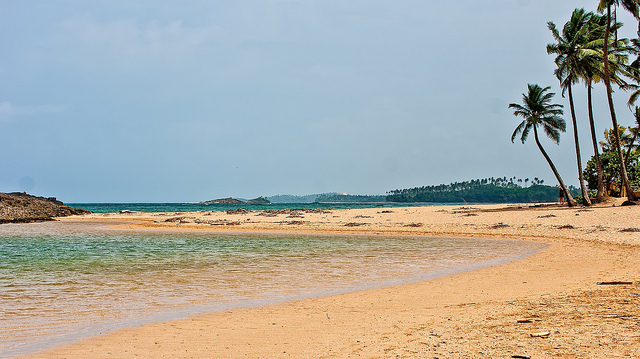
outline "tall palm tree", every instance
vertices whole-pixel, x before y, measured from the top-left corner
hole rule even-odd
[[[593,98],[592,94],[593,84],[601,81],[604,77],[603,62],[603,47],[607,21],[606,16],[601,16],[597,14],[592,14],[589,23],[590,28],[588,41],[591,45],[586,49],[582,49],[589,54],[584,57],[586,61],[580,62],[581,72],[580,76],[583,78],[587,91],[587,95],[588,115],[593,149],[596,166],[597,180],[597,187],[596,202],[601,202],[605,194],[604,187],[604,179],[603,168],[598,143],[593,112]],[[628,88],[629,86],[620,75],[618,76],[628,59],[627,52],[628,47],[625,40],[617,40],[612,52],[609,49],[609,62],[611,70],[611,80],[615,82],[620,88]],[[615,23],[616,29],[623,25],[620,23]],[[591,60],[595,57],[596,61]]]
[[[519,134],[522,143],[524,143],[533,129],[534,137],[537,146],[548,163],[558,182],[568,197],[568,202],[569,206],[575,206],[576,203],[569,191],[552,161],[540,143],[538,133],[538,127],[542,127],[543,131],[553,142],[558,143],[560,138],[560,132],[566,132],[566,123],[561,116],[563,114],[562,105],[550,103],[555,93],[548,92],[550,87],[541,88],[538,84],[528,84],[528,93],[522,93],[522,105],[515,103],[509,104],[509,108],[514,108],[514,116],[521,117],[524,119],[516,128],[511,137],[512,143]]]
[[[593,84],[597,82],[603,77],[601,69],[601,60],[596,63],[589,62],[582,67],[582,75],[587,91],[587,98],[588,114],[592,143],[596,165],[597,179],[597,183],[596,202],[601,202],[605,194],[603,166],[600,156],[593,112],[593,107],[592,94]],[[606,17],[595,14],[590,17],[589,26],[593,29],[589,31],[590,35],[589,42],[595,41],[604,40],[604,34],[606,26]]]
[[[596,49],[595,41],[589,41],[594,37],[590,35],[590,31],[598,31],[590,25],[590,19],[593,14],[582,9],[576,9],[572,14],[571,19],[565,24],[561,34],[558,30],[553,22],[548,22],[548,27],[551,31],[557,43],[547,44],[547,50],[548,54],[556,54],[555,62],[558,68],[553,72],[559,80],[564,94],[565,90],[568,92],[574,137],[578,174],[581,190],[585,205],[591,205],[587,189],[584,182],[577,124],[574,101],[572,90],[572,85],[578,83],[584,66],[589,66],[589,62],[598,63],[597,51],[589,51]]]
[[[607,25],[605,31],[605,40],[603,48],[604,70],[604,80],[607,92],[607,96],[613,128],[618,129],[618,124],[614,108],[611,85],[610,66],[608,58],[609,52],[609,42],[611,30],[611,24],[612,14],[611,10],[612,6],[622,4],[622,6],[632,13],[636,19],[640,19],[639,15],[640,5],[640,0],[599,0],[598,11],[606,11],[607,21]],[[621,178],[629,201],[635,201],[636,197],[630,186],[622,151],[620,140],[616,131],[614,131],[615,138],[615,145],[620,163]]]

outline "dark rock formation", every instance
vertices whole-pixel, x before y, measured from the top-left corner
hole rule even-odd
[[[78,209],[67,206],[53,197],[46,198],[33,196],[25,193],[14,192],[12,193],[0,193],[0,223],[20,223],[38,221],[53,220],[54,217],[61,217],[89,213],[91,212],[82,209]]]

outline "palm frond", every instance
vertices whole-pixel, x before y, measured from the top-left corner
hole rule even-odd
[[[624,8],[631,13],[637,20],[639,17],[639,13],[640,1],[638,0],[612,0],[616,2],[614,3],[617,5],[621,3]]]
[[[544,125],[546,126],[543,126],[544,133],[555,143],[558,144],[560,140],[560,131],[551,127]]]
[[[515,138],[521,133],[522,133],[527,124],[527,123],[526,119],[525,121],[522,121],[516,128],[513,133],[511,137],[511,142],[514,143]]]
[[[631,94],[629,99],[627,103],[629,107],[633,106],[637,100],[640,96],[640,88],[639,88],[636,90]]]
[[[525,119],[516,128],[513,133],[511,139],[512,143],[520,134],[521,143],[525,142],[531,130],[538,126],[543,126],[544,130],[548,137],[557,143],[559,141],[560,133],[565,131],[566,127],[566,122],[562,119],[563,111],[563,105],[552,103],[552,100],[555,93],[550,92],[550,87],[541,88],[538,84],[529,84],[527,93],[522,93],[522,104],[513,103],[508,106],[515,110],[514,115]]]
[[[561,37],[560,38],[560,34],[555,24],[551,21],[549,21],[548,23],[547,21],[547,26],[552,33],[552,36],[557,40],[555,41],[560,41]]]
[[[521,143],[523,143],[524,144],[531,130],[534,126],[532,123],[527,123],[522,132],[521,139]]]

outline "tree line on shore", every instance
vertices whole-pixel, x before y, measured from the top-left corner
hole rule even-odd
[[[389,202],[416,202],[449,203],[515,203],[552,202],[558,199],[558,189],[554,186],[544,185],[544,181],[537,178],[532,179],[534,180],[502,177],[498,178],[491,178],[452,183],[447,185],[426,186],[390,191],[385,199]],[[568,187],[571,192],[576,193],[577,189],[573,187]]]
[[[547,45],[547,54],[557,55],[554,61],[557,67],[554,72],[564,95],[568,97],[580,190],[579,203],[589,205],[594,201],[601,201],[607,194],[624,194],[630,202],[636,201],[637,187],[640,183],[638,156],[638,129],[640,125],[640,108],[634,104],[640,95],[640,23],[637,39],[618,38],[618,30],[624,25],[616,21],[616,12],[619,6],[633,15],[636,20],[640,20],[640,0],[599,0],[596,13],[576,8],[560,31],[553,22],[546,23],[556,42]],[[547,162],[561,187],[566,192],[569,206],[576,206],[576,201],[540,141],[539,130],[555,143],[559,143],[561,133],[566,131],[563,106],[552,102],[555,93],[550,92],[550,86],[542,87],[536,84],[529,84],[526,92],[522,94],[522,103],[512,103],[508,106],[514,110],[514,115],[523,118],[511,136],[512,143],[518,136],[523,144],[532,132],[537,147]],[[583,170],[573,92],[573,86],[581,82],[586,86],[588,117],[594,154]],[[596,135],[593,111],[592,89],[595,83],[603,83],[606,89],[607,101],[612,127],[605,132],[605,140],[599,142]],[[632,91],[628,101],[636,127],[619,126],[612,95],[614,85],[622,91]],[[636,56],[635,60],[630,62],[630,56]]]
[[[558,187],[545,185],[544,180],[536,178],[532,179],[520,179],[516,177],[491,177],[493,178],[479,179],[453,183],[393,190],[384,195],[356,195],[341,193],[331,193],[319,194],[314,198],[314,202],[323,203],[382,203],[387,202],[410,203],[414,202],[433,203],[516,203],[553,202],[558,199]],[[580,193],[577,188],[570,186],[569,190],[574,194]]]

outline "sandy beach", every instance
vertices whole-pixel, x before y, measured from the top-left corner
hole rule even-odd
[[[620,206],[620,200],[589,208],[572,208],[549,205],[490,205],[384,208],[337,210],[238,211],[230,212],[90,214],[59,219],[65,221],[91,220],[112,221],[116,227],[144,229],[263,232],[402,234],[433,236],[459,236],[537,241],[550,245],[534,255],[509,263],[420,282],[289,302],[254,308],[244,308],[203,314],[169,322],[159,322],[121,330],[27,356],[33,358],[340,358],[355,357],[378,358],[640,358],[640,206]]]

